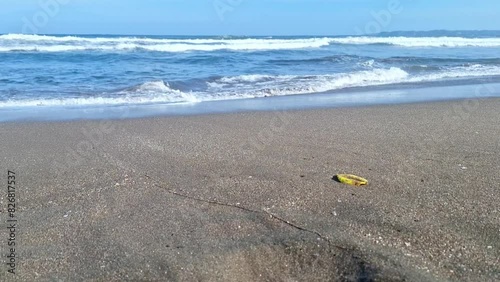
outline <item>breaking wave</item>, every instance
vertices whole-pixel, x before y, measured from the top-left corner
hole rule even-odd
[[[92,50],[99,51],[117,51],[140,50],[162,52],[212,51],[225,50],[245,51],[246,50],[284,50],[293,49],[316,48],[329,45],[332,38],[281,39],[248,38],[234,39],[215,39],[211,38],[203,39],[172,39],[150,38],[127,37],[93,38],[69,36],[60,37],[54,36],[10,34],[7,35],[0,35],[0,52],[60,52]]]
[[[342,38],[335,38],[331,40],[332,43],[341,44],[370,45],[368,44],[380,44],[393,45],[407,47],[500,47],[500,38],[474,38],[452,37],[346,37]]]
[[[201,51],[208,52],[222,50],[242,51],[261,50],[289,50],[313,48],[319,48],[331,45],[372,45],[381,44],[408,47],[500,47],[500,38],[475,38],[453,37],[369,37],[365,36],[353,37],[289,38],[199,38],[170,38],[148,37],[100,37],[56,36],[13,34],[0,35],[0,52],[60,52],[93,51],[114,52],[140,50],[158,52],[178,52]]]
[[[205,101],[224,100],[300,94],[318,93],[348,88],[407,83],[414,83],[488,76],[500,76],[500,67],[496,66],[470,65],[472,66],[454,67],[446,70],[420,75],[413,75],[397,67],[385,68],[379,68],[371,70],[325,75],[273,75],[255,74],[221,77],[204,80],[206,85],[205,90],[191,91],[187,90],[183,91],[174,88],[167,82],[161,80],[148,82],[124,89],[117,90],[90,97],[68,97],[63,99],[45,98],[31,100],[27,99],[0,101],[0,108],[47,106],[73,106],[151,104],[190,103]]]
[[[190,93],[186,93],[170,88],[169,84],[162,81],[152,81],[133,87],[117,91],[113,93],[105,93],[101,96],[89,97],[69,97],[62,99],[34,99],[12,100],[0,102],[0,108],[24,107],[47,106],[82,106],[105,105],[127,105],[156,104],[179,103],[191,103],[200,101]]]

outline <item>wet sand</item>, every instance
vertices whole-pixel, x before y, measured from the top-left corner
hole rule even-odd
[[[492,281],[500,279],[500,98],[402,105],[279,112],[264,112],[104,121],[0,123],[0,167],[3,174],[2,221],[7,217],[7,169],[16,172],[17,227],[16,276],[9,274],[4,263],[0,281],[21,281],[116,281],[120,280],[175,281],[372,281]],[[331,179],[336,173],[353,173],[367,178],[370,185],[357,188],[338,183]],[[2,252],[6,254],[8,231],[4,228],[1,234]]]

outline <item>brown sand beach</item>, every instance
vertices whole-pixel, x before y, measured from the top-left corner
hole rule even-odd
[[[0,233],[3,259],[0,281],[390,281],[500,281],[500,98],[417,104],[280,112],[264,112],[104,121],[0,123],[2,201],[1,214],[4,225],[7,218],[7,170],[14,171],[16,178],[16,274],[7,273],[7,262],[9,230],[4,227]],[[368,186],[352,187],[333,181],[332,177],[339,173],[352,173],[369,179]]]

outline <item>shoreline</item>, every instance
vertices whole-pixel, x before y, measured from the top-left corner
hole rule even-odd
[[[303,94],[257,98],[199,102],[193,103],[152,104],[135,105],[67,106],[49,106],[0,109],[1,114],[0,122],[37,121],[99,120],[105,119],[112,120],[175,116],[189,116],[233,113],[244,112],[259,112],[341,108],[352,108],[368,106],[399,105],[419,103],[430,103],[440,101],[450,101],[470,99],[477,99],[500,98],[500,83],[490,83],[479,84],[455,85],[440,86],[439,84],[427,87],[399,88],[395,86],[382,86],[371,89],[347,89],[340,91],[310,94]]]
[[[205,115],[158,117],[120,120],[96,120],[0,123],[0,145],[7,149],[2,154],[1,171],[14,170],[18,181],[17,197],[22,200],[16,215],[24,231],[18,234],[18,280],[162,280],[238,280],[245,281],[286,280],[317,281],[322,280],[441,281],[454,280],[493,281],[500,278],[499,192],[496,183],[500,183],[498,152],[500,148],[498,114],[500,98],[427,103],[292,111],[246,112]],[[335,183],[331,178],[337,173],[352,173],[367,178],[370,185],[358,188]],[[8,279],[6,271],[1,271],[0,280]]]

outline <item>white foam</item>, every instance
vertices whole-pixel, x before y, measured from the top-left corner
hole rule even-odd
[[[358,45],[375,44],[385,44],[409,47],[500,47],[500,38],[474,38],[452,37],[347,37],[343,38],[335,38],[331,40],[332,43],[343,44],[354,44]]]
[[[351,87],[356,87],[396,83],[403,81],[408,77],[408,73],[398,68],[391,68],[389,69],[376,69],[343,74],[302,76],[290,75],[277,76],[261,75],[246,75],[231,77],[224,77],[216,81],[209,83],[208,86],[216,91],[225,91],[228,96],[233,96],[242,95],[256,97],[261,97],[271,95],[281,95],[304,94],[329,91]]]
[[[360,63],[357,63],[361,66],[366,67],[373,67],[375,63],[375,60],[373,59]]]
[[[138,49],[161,52],[211,51],[224,50],[234,50],[238,51],[251,50],[282,50],[293,49],[316,48],[328,45],[332,39],[328,38],[290,39],[263,39],[256,38],[234,39],[163,39],[130,37],[96,38],[92,38],[68,36],[62,37],[33,35],[9,34],[7,35],[0,35],[0,52],[23,51],[54,52],[79,51],[86,50],[118,51],[122,51]]]
[[[89,50],[84,46],[75,46],[61,45],[43,46],[35,45],[31,45],[29,46],[21,46],[1,47],[0,45],[0,52],[17,52],[21,51],[26,52],[59,52],[78,51],[82,51]],[[104,51],[104,48],[100,49]]]
[[[219,96],[233,99],[241,96],[242,98],[271,96],[317,93],[356,87],[361,87],[407,83],[411,83],[428,82],[453,79],[474,78],[486,76],[500,76],[500,67],[493,66],[473,65],[472,66],[456,67],[430,74],[413,76],[401,69],[394,67],[387,69],[374,68],[376,69],[340,74],[303,76],[289,75],[275,76],[263,75],[245,75],[230,77],[224,77],[215,81],[208,83],[210,92],[217,92]]]
[[[475,64],[476,65],[457,67],[453,67],[441,72],[434,73],[412,77],[407,82],[419,82],[436,81],[450,79],[473,78],[488,76],[500,76],[500,67],[496,66],[486,66]]]
[[[170,39],[139,37],[99,37],[95,38],[72,36],[55,36],[12,34],[0,35],[0,52],[25,51],[52,52],[61,52],[91,50],[114,51],[123,51],[139,49],[151,51],[166,52],[205,51],[230,50],[242,51],[247,50],[284,50],[293,49],[316,48],[327,46],[332,43],[364,45],[369,44],[386,44],[407,47],[500,47],[500,38],[474,38],[452,37],[352,37],[330,38],[326,37],[318,38],[294,39],[252,38],[240,38]]]
[[[200,101],[195,95],[170,88],[169,84],[162,81],[151,81],[130,89],[118,92],[112,97],[90,97],[78,98],[76,97],[60,99],[43,99],[21,100],[12,100],[0,102],[0,108],[26,107],[47,106],[82,106],[105,105],[130,105],[168,103],[194,103]]]
[[[242,75],[230,77],[222,77],[219,81],[223,82],[224,83],[245,82],[255,82],[268,80],[276,78],[275,77],[268,75],[250,74],[252,75]]]
[[[13,100],[0,102],[0,108],[8,108],[46,106],[83,106],[106,105],[162,104],[171,103],[190,103],[204,101],[224,100],[273,96],[316,93],[355,87],[360,87],[406,83],[415,83],[455,79],[472,78],[487,76],[500,76],[500,67],[492,66],[472,65],[470,66],[456,67],[430,74],[411,76],[403,70],[395,67],[387,69],[377,69],[340,74],[303,76],[293,75],[268,75],[258,74],[223,77],[211,82],[207,82],[207,91],[186,93],[176,89],[172,89],[169,84],[162,81],[152,81],[114,93],[109,97],[88,97],[82,98],[76,97],[61,99]]]
[[[144,103],[150,101],[153,103],[160,101],[161,102],[173,103],[174,102],[197,102],[200,100],[191,93],[186,93],[176,89],[172,89],[169,84],[161,80],[144,83],[137,87],[127,90],[123,90],[117,93],[133,99],[138,99]]]

